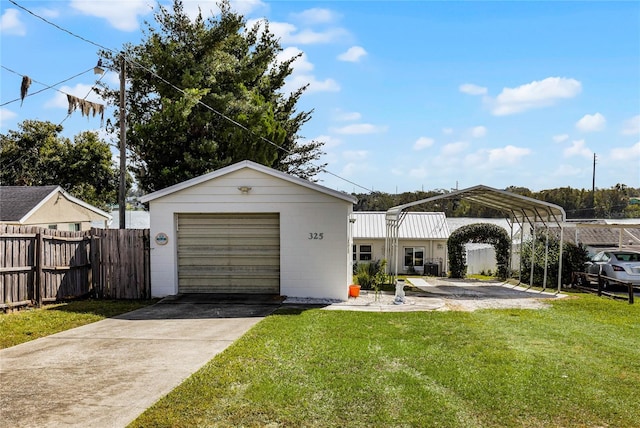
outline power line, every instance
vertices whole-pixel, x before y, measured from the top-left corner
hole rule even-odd
[[[106,47],[74,33],[52,22],[22,6],[13,0],[9,0],[9,2],[33,16],[58,29],[72,36],[106,51],[113,53],[117,53],[118,51]],[[245,126],[234,120],[198,99],[198,104],[203,106],[224,119],[246,131],[263,141],[291,155],[295,153],[262,136],[256,134],[251,130]],[[145,66],[125,57],[126,61],[146,71],[150,74],[180,93],[187,96],[186,91],[176,86]],[[331,172],[324,168],[309,162],[311,164],[318,167],[320,171],[344,181],[367,191],[374,191],[356,183]]]
[[[34,79],[30,79],[34,82],[45,86],[45,88],[35,92],[28,94],[27,97],[32,96],[45,91],[49,89],[53,89],[63,94],[70,95],[54,87],[80,76],[89,72],[93,70],[93,68],[89,69],[52,85],[48,85],[44,83],[38,81]],[[3,65],[2,64],[2,68],[6,70],[19,76],[23,76],[26,74],[19,73]],[[11,103],[16,102],[21,100],[21,98],[16,98],[16,99],[0,104],[0,106],[4,106]]]

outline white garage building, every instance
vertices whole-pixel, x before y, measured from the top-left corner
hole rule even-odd
[[[346,300],[348,296],[348,285],[352,282],[351,235],[349,219],[356,199],[352,196],[272,169],[250,161],[244,161],[144,196],[139,200],[150,203],[151,255],[151,272],[152,296],[159,297],[184,293],[219,293],[278,294],[283,296]]]

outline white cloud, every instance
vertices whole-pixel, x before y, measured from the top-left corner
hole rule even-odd
[[[463,84],[459,86],[459,91],[470,95],[483,95],[487,94],[487,89],[486,87],[482,87],[474,84],[470,84],[466,83],[468,84]]]
[[[367,55],[367,53],[365,49],[359,46],[353,46],[343,53],[338,56],[338,60],[349,62],[357,62],[363,57]]]
[[[493,149],[488,150],[489,157],[488,158],[490,163],[497,164],[513,164],[518,162],[523,157],[531,154],[531,150],[527,148],[517,147],[511,145],[507,145],[506,147]]]
[[[39,8],[37,11],[38,14],[44,17],[51,18],[55,18],[60,16],[60,12],[58,10],[42,8]]]
[[[312,8],[304,11],[300,13],[292,13],[291,16],[293,19],[307,25],[320,24],[325,24],[334,22],[339,19],[339,15],[333,11],[329,9],[316,8]]]
[[[355,124],[349,125],[339,128],[333,128],[332,131],[338,134],[349,135],[358,135],[371,134],[382,133],[386,131],[388,127],[375,125],[371,124],[363,123],[361,124]]]
[[[574,140],[571,146],[564,149],[563,153],[565,157],[581,156],[587,158],[592,158],[593,152],[589,148],[585,147],[585,140]]]
[[[578,176],[582,173],[582,169],[579,168],[571,165],[563,164],[559,165],[557,169],[552,173],[553,176],[558,177],[565,177]]]
[[[569,139],[569,135],[567,134],[558,134],[560,135],[555,135],[552,137],[554,141],[554,142],[559,143],[563,142]]]
[[[273,22],[269,21],[269,31],[279,38],[283,45],[314,44],[324,44],[336,41],[343,41],[350,34],[342,28],[330,28],[323,31],[316,31],[309,29],[298,31],[298,29],[294,24],[283,22]],[[247,20],[247,26],[251,27],[256,23],[264,20]]]
[[[341,89],[339,85],[335,80],[328,78],[323,80],[319,80],[313,75],[300,74],[298,75],[294,75],[288,79],[283,90],[286,93],[290,93],[305,85],[309,85],[304,94],[310,94],[316,92],[337,92]]]
[[[640,134],[640,115],[637,115],[625,121],[624,126],[621,132],[624,135],[635,135]]]
[[[0,108],[0,128],[2,128],[6,125],[6,121],[8,121],[17,117],[17,114],[10,110],[5,108]]]
[[[485,136],[487,132],[487,128],[483,126],[476,126],[470,130],[472,137],[476,138],[480,138]]]
[[[592,115],[587,114],[580,119],[575,125],[577,129],[583,132],[591,132],[600,131],[604,129],[606,124],[606,120],[604,116],[600,113],[596,113]]]
[[[4,14],[0,18],[0,32],[1,34],[22,36],[26,35],[26,28],[20,19],[20,12],[16,9],[6,9]]]
[[[293,73],[308,73],[314,69],[314,65],[308,61],[306,54],[296,47],[287,47],[277,54],[276,60],[279,62],[283,62],[289,60],[297,55],[301,54],[292,64],[293,69]]]
[[[640,161],[640,141],[630,147],[624,148],[615,148],[611,150],[610,155],[610,159],[615,160],[628,161],[636,158],[636,161]]]
[[[428,175],[428,171],[427,168],[423,167],[419,167],[417,168],[413,168],[409,170],[409,174],[408,175],[413,178],[423,179],[424,178]]]
[[[362,115],[358,112],[349,112],[337,111],[334,116],[334,119],[338,121],[353,121],[360,120]]]
[[[365,160],[368,156],[369,152],[365,150],[353,150],[349,151],[344,151],[342,155],[345,160],[354,162],[359,161]]]
[[[307,94],[318,92],[337,92],[341,89],[338,83],[334,80],[329,78],[322,80],[317,79],[312,73],[314,66],[307,58],[306,54],[295,47],[288,47],[278,54],[277,60],[280,62],[287,60],[301,53],[303,54],[292,63],[293,71],[292,75],[288,77],[282,91],[287,94],[291,93],[308,84],[309,86],[305,92]]]
[[[453,133],[453,129],[451,128],[443,128],[442,131],[443,134],[446,135],[451,135]]]
[[[421,137],[413,144],[413,149],[417,151],[430,147],[435,143],[434,139],[426,137]]]
[[[97,103],[105,104],[104,100],[95,93],[92,89],[93,85],[82,84],[78,84],[73,87],[65,86],[60,87],[60,91],[64,92],[64,94],[60,92],[56,92],[56,95],[50,100],[45,103],[44,108],[61,108],[68,109],[68,101],[66,93],[70,94],[78,98],[84,99],[85,97],[89,101]]]
[[[232,9],[242,15],[246,15],[256,11],[261,10],[268,7],[266,3],[260,0],[231,0],[231,5]],[[215,4],[215,9],[212,7],[211,9],[216,10],[220,10],[217,6],[220,0],[211,0],[207,2]],[[200,0],[200,4],[204,1]]]
[[[125,2],[119,2],[115,6],[113,2],[101,1],[71,0],[70,5],[73,8],[86,15],[99,17],[105,19],[115,28],[122,31],[134,31],[140,28],[138,20],[138,15],[143,16],[148,14],[152,11],[152,7],[149,1],[145,0],[129,0]]]
[[[323,142],[325,144],[321,147],[324,149],[330,149],[338,146],[342,144],[341,140],[335,137],[327,135],[320,135],[312,139],[315,141]]]
[[[462,141],[448,144],[442,147],[440,152],[441,156],[453,156],[458,154],[466,150],[469,145],[469,143]]]
[[[562,99],[572,98],[578,95],[582,89],[581,84],[578,80],[556,77],[550,77],[540,81],[536,81],[513,88],[504,88],[500,94],[492,101],[492,114],[498,116],[509,115],[526,111],[532,109],[553,105],[557,100]]]

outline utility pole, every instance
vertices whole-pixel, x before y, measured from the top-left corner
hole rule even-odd
[[[120,156],[119,193],[119,229],[126,229],[125,221],[126,207],[126,117],[125,110],[126,106],[125,97],[126,64],[124,54],[121,54],[120,63],[120,95],[119,110],[120,132],[120,142],[119,146]]]
[[[597,157],[595,153],[594,152],[593,159],[593,164],[592,185],[592,217],[596,218],[595,217],[595,179],[596,161]]]

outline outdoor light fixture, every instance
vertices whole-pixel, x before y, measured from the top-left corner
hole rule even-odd
[[[243,194],[247,195],[252,188],[248,186],[241,186],[237,189]]]
[[[102,75],[104,74],[104,70],[102,67],[102,59],[99,59],[97,64],[94,68],[94,74],[99,75],[97,74]]]

